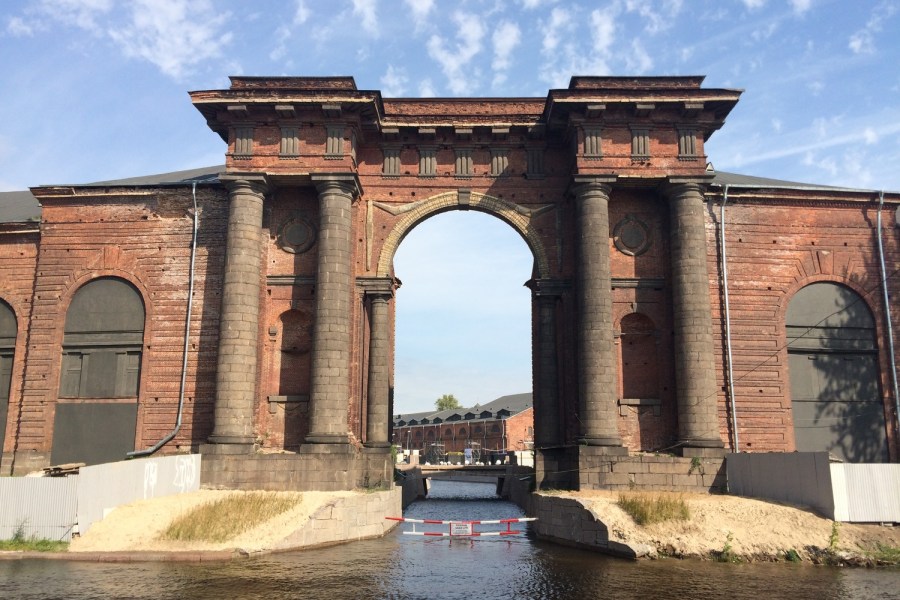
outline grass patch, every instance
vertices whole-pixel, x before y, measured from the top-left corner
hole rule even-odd
[[[300,494],[285,495],[274,492],[248,492],[233,494],[221,499],[198,507],[176,519],[159,537],[164,540],[208,542],[225,542],[295,507],[302,499]]]
[[[623,510],[640,526],[672,520],[690,520],[690,514],[688,506],[681,495],[620,494],[617,504]]]
[[[895,547],[878,544],[877,549],[873,552],[869,553],[870,558],[876,560],[879,564],[896,565],[900,565],[900,547]]]
[[[25,524],[21,523],[16,529],[12,539],[6,540],[0,540],[0,551],[26,551],[49,552],[56,552],[67,551],[69,544],[68,542],[45,539],[38,539],[34,536],[27,538],[25,535]]]

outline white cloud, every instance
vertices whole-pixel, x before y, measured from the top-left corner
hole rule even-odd
[[[155,65],[165,74],[176,79],[182,78],[196,66],[206,60],[220,56],[223,48],[231,41],[232,33],[221,33],[220,29],[229,17],[229,13],[221,14],[206,0],[173,0],[163,3],[152,0],[135,0],[132,5],[131,22],[123,28],[109,30],[108,34],[124,51],[127,56],[141,58]]]
[[[457,26],[456,36],[458,43],[452,47],[448,47],[447,42],[439,35],[432,35],[427,42],[428,55],[440,64],[443,71],[448,80],[448,85],[452,93],[458,95],[470,92],[474,87],[477,74],[470,66],[470,62],[482,50],[482,41],[486,33],[484,26],[478,16],[470,13],[457,12],[451,17]]]
[[[435,5],[434,0],[404,0],[408,10],[412,13],[412,17],[417,31],[421,29],[427,21]]]
[[[296,8],[293,20],[294,25],[301,25],[305,23],[309,18],[311,16],[311,12],[307,6],[305,0],[296,0]]]
[[[625,62],[629,73],[639,74],[638,75],[646,73],[653,68],[653,61],[650,55],[644,48],[639,39],[634,39],[631,44],[632,48],[631,53],[627,54],[625,58]]]
[[[554,3],[559,0],[521,0],[521,4],[525,10],[533,10],[539,8],[543,5]]]
[[[75,26],[96,33],[100,33],[101,28],[97,22],[97,18],[110,12],[113,7],[113,0],[41,0],[40,10],[44,13],[58,21],[71,26]]]
[[[808,11],[811,7],[812,3],[812,0],[790,0],[793,10],[796,14],[801,15]]]
[[[376,0],[353,0],[353,14],[360,17],[362,26],[365,31],[374,37],[378,37],[380,33],[378,20],[376,14]]]
[[[670,28],[683,7],[683,0],[665,0],[662,2],[654,2],[650,0],[625,0],[625,9],[628,13],[635,12],[641,16],[645,21],[644,30],[653,35],[666,30]]]
[[[10,17],[7,22],[7,26],[6,31],[15,37],[32,36],[34,31],[32,26],[19,17]]]
[[[503,21],[494,32],[492,39],[494,50],[494,56],[491,68],[495,71],[495,75],[493,84],[497,86],[503,83],[506,79],[506,72],[511,64],[511,55],[513,51],[521,43],[521,32],[517,24],[507,21]]]
[[[570,12],[563,8],[554,8],[551,13],[550,20],[548,23],[543,23],[544,34],[542,40],[542,51],[546,53],[554,51],[560,43],[561,36],[566,30],[571,29],[573,22]]]
[[[865,26],[850,36],[848,43],[848,47],[856,54],[872,54],[876,52],[875,43],[875,35],[884,29],[884,22],[893,16],[900,8],[896,3],[886,1],[881,3],[874,8],[870,17]]]
[[[771,121],[772,126],[773,130],[777,133],[781,132],[783,126],[783,122],[779,119],[774,117]]]
[[[392,65],[389,65],[387,71],[380,79],[382,95],[386,97],[400,97],[404,95],[406,91],[406,86],[409,80],[405,70],[401,68],[396,68]]]
[[[867,145],[872,145],[878,142],[879,137],[876,131],[870,127],[866,127],[863,132],[863,139]]]
[[[592,39],[594,50],[602,55],[607,55],[615,39],[616,19],[615,11],[609,10],[602,11],[598,9],[591,12],[591,28],[593,35]]]
[[[287,42],[292,36],[291,29],[285,25],[281,25],[276,30],[274,35],[276,42],[276,47],[270,52],[269,56],[271,60],[278,61],[285,57],[288,51]]]
[[[742,0],[743,4],[750,10],[754,10],[762,8],[765,4],[767,0]]]
[[[437,95],[430,77],[422,80],[419,84],[418,92],[420,97],[426,98],[429,97],[434,97]]]

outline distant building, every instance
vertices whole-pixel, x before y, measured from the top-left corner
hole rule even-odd
[[[402,414],[395,415],[393,419],[392,436],[393,444],[405,450],[419,450],[421,454],[427,457],[430,450],[435,447],[444,453],[464,453],[467,448],[473,449],[485,456],[492,454],[533,449],[534,431],[534,414],[531,393],[523,393],[501,397],[486,404],[465,408]]]

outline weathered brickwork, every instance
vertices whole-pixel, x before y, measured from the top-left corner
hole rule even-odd
[[[392,417],[393,380],[395,303],[403,301],[392,259],[409,231],[430,217],[448,210],[476,210],[496,217],[517,231],[532,252],[533,420],[506,419],[505,448],[533,440],[539,481],[556,486],[615,486],[624,474],[602,466],[636,451],[670,453],[714,461],[739,438],[740,451],[791,451],[796,449],[785,321],[789,301],[812,282],[837,282],[859,294],[874,316],[879,390],[889,457],[900,461],[900,450],[874,230],[878,196],[870,192],[736,179],[707,170],[704,143],[723,123],[741,92],[702,88],[698,77],[625,78],[576,77],[568,88],[534,99],[385,99],[376,91],[358,90],[352,78],[235,78],[230,89],[191,93],[193,103],[229,147],[219,176],[190,180],[33,188],[42,208],[40,222],[0,225],[0,297],[15,313],[17,326],[1,472],[26,472],[48,464],[54,441],[57,407],[64,403],[137,404],[134,448],[150,447],[173,431],[178,413],[191,258],[193,195],[196,190],[199,226],[182,425],[163,453],[202,449],[223,466],[215,485],[252,485],[266,468],[291,465],[277,486],[356,486],[383,470]],[[139,292],[146,312],[137,398],[60,398],[62,347],[67,309],[81,286],[99,277],[118,277]],[[883,228],[890,297],[900,297],[895,213],[900,195],[886,193]],[[727,381],[720,209],[730,181],[725,217],[734,381]],[[635,471],[624,484],[678,486],[715,485],[701,475]],[[478,437],[460,422],[440,426],[444,443]],[[252,456],[290,456],[259,464]],[[329,468],[346,474],[328,481]]]

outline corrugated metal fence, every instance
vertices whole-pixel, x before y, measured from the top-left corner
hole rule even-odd
[[[116,507],[139,500],[166,496],[193,491],[199,489],[201,459],[199,454],[139,459],[80,468],[80,475],[54,478],[8,477],[0,478],[0,539],[11,539],[20,527],[25,537],[69,541],[73,532],[85,533],[92,524],[100,520]]]
[[[900,522],[900,464],[860,464],[830,463],[827,453],[823,452],[729,454],[726,460],[726,467],[729,494],[759,498],[809,507],[829,519],[846,522]]]

